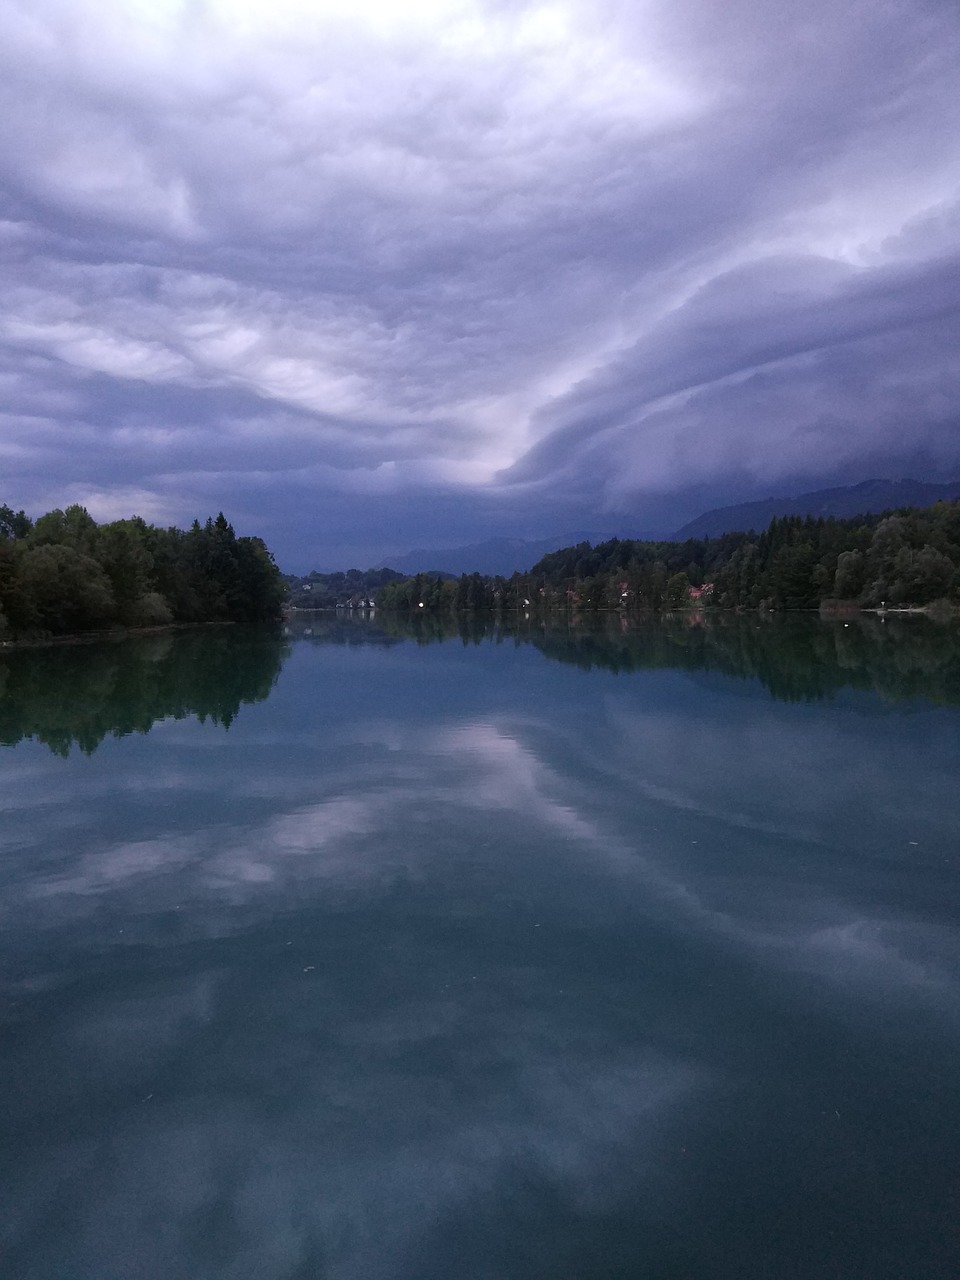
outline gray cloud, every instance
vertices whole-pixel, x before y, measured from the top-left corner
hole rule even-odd
[[[5,500],[37,509],[78,499],[102,517],[132,511],[178,521],[223,505],[242,527],[264,531],[285,560],[305,563],[488,532],[549,533],[605,513],[678,525],[693,502],[803,480],[959,470],[957,324],[960,27],[953,6],[919,0],[888,5],[700,4],[519,4],[421,0],[398,11],[375,3],[138,5],[62,0],[42,8],[12,2],[0,17],[0,249],[4,256],[0,329],[0,464]]]

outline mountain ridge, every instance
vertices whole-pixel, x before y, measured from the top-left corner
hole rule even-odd
[[[872,479],[853,485],[811,491],[790,497],[771,498],[712,509],[691,520],[671,535],[670,541],[683,541],[694,538],[717,537],[729,532],[763,531],[775,517],[800,516],[851,518],[858,515],[909,506],[926,507],[937,501],[960,497],[960,479],[940,484],[907,479],[895,481]]]
[[[472,544],[440,549],[416,549],[399,556],[385,558],[377,567],[393,569],[406,574],[443,572],[455,575],[478,573],[508,577],[515,572],[525,572],[543,556],[553,551],[585,541],[594,542],[605,540],[616,535],[612,533],[578,530],[548,538],[532,540],[507,537],[496,537]]]

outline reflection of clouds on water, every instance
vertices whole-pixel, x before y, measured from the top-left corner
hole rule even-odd
[[[486,721],[445,734],[440,749],[452,755],[465,751],[477,764],[476,780],[462,801],[483,807],[512,809],[600,855],[605,864],[641,884],[660,908],[681,917],[684,928],[696,926],[760,954],[764,963],[809,970],[834,982],[883,995],[900,989],[955,1017],[960,1016],[960,955],[953,932],[928,922],[895,916],[891,910],[876,915],[845,903],[840,892],[827,887],[811,902],[799,883],[794,886],[787,875],[766,886],[744,877],[737,885],[733,901],[728,890],[712,896],[722,898],[722,907],[711,902],[711,886],[720,878],[713,867],[706,876],[658,839],[654,822],[625,839],[612,824],[590,816],[591,796],[542,762],[512,734]],[[710,794],[718,770],[729,774],[730,763],[693,736],[693,766],[686,776],[694,786],[685,794],[607,766],[607,761],[624,762],[623,750],[611,750],[608,737],[602,757],[590,760],[594,770],[614,773],[614,785],[631,786],[652,804],[647,816],[655,818],[658,807],[691,812],[723,827],[777,836],[802,853],[804,844],[826,844],[823,834],[790,829],[786,824],[763,822],[727,805],[705,808],[694,789],[698,783]],[[751,728],[747,733],[754,753],[735,752],[735,767],[754,782],[763,768],[782,769],[786,758],[771,745],[770,736]],[[635,749],[643,725],[651,735],[640,756],[645,764],[672,760],[659,740],[660,717],[630,719],[625,716],[607,721],[605,728],[627,729]],[[812,794],[801,774],[814,774],[824,763],[814,752],[805,753],[795,739],[790,754],[792,785]],[[890,770],[899,770],[899,762],[891,752]],[[848,773],[846,783],[848,798],[854,781]]]
[[[512,811],[528,820],[532,819],[572,840],[593,844],[604,839],[595,825],[581,817],[574,807],[555,798],[563,791],[562,780],[529,749],[521,744],[517,732],[490,722],[481,722],[462,726],[439,735],[433,750],[439,755],[463,761],[469,782],[458,789],[456,798],[460,803],[482,809]]]
[[[61,1152],[56,1179],[40,1157],[28,1161],[13,1199],[14,1215],[39,1220],[52,1209],[58,1179],[79,1178],[83,1189],[67,1258],[50,1249],[45,1274],[87,1274],[91,1264],[108,1273],[160,1280],[180,1273],[185,1254],[204,1274],[242,1278],[307,1274],[346,1280],[420,1275],[419,1253],[470,1205],[473,1210],[513,1193],[519,1206],[532,1181],[543,1180],[573,1213],[599,1207],[617,1184],[637,1186],[660,1162],[662,1120],[696,1084],[692,1074],[668,1062],[589,1057],[571,1039],[561,1056],[532,1053],[518,1025],[511,1060],[467,1095],[444,1096],[434,1080],[406,1076],[380,1054],[350,1075],[315,1071],[273,1082],[280,1103],[261,1113],[225,1090],[203,1099],[167,1098],[161,1088],[131,1100],[127,1114],[106,1142],[84,1135]],[[367,1128],[371,1115],[381,1122],[376,1133]],[[314,1271],[295,1270],[310,1259]]]
[[[33,882],[32,891],[39,897],[55,897],[61,895],[106,895],[112,890],[121,890],[128,882],[149,880],[160,874],[167,875],[182,871],[198,860],[202,846],[196,836],[183,839],[158,839],[124,843],[83,856],[69,873]]]
[[[902,845],[909,815],[889,812],[909,784],[894,744],[871,742],[869,763],[843,770],[842,759],[856,756],[859,733],[788,709],[738,722],[709,708],[670,710],[612,696],[565,716],[510,711],[416,719],[358,713],[292,739],[254,727],[223,740],[181,725],[163,726],[153,768],[121,768],[128,755],[105,744],[93,769],[50,762],[61,787],[56,804],[40,804],[29,775],[8,804],[21,829],[5,849],[0,919],[36,946],[36,969],[4,987],[9,1000],[58,1000],[78,955],[99,957],[70,1011],[50,1019],[62,1072],[38,1080],[24,1108],[72,1118],[57,1143],[27,1147],[10,1204],[15,1241],[44,1238],[34,1276],[107,1273],[163,1280],[184,1270],[241,1280],[422,1280],[422,1256],[454,1223],[494,1221],[506,1198],[521,1215],[539,1186],[571,1214],[599,1212],[620,1198],[640,1206],[713,1102],[746,1074],[763,987],[777,987],[779,1001],[853,1012],[869,997],[957,1020],[959,955],[952,933],[900,903],[898,879],[867,876],[832,807],[878,805],[854,816],[875,859],[882,837]],[[751,975],[736,1031],[749,1048],[721,1057],[705,978],[731,969]],[[113,836],[87,818],[112,803],[143,808],[135,835],[120,821]],[[76,1211],[63,1229],[56,1188],[70,1183]],[[626,903],[614,942],[594,925]],[[934,802],[947,783],[935,766],[921,786]],[[105,1115],[77,1106],[92,1086]]]
[[[309,792],[314,800],[240,826],[224,821],[190,832],[97,848],[62,861],[40,877],[26,852],[19,885],[9,874],[2,909],[13,916],[25,905],[39,911],[38,925],[56,929],[62,917],[56,903],[88,898],[86,906],[71,901],[64,909],[71,919],[129,908],[138,916],[127,941],[150,934],[150,917],[183,907],[182,929],[217,935],[231,932],[230,910],[327,890],[370,898],[388,894],[397,876],[426,880],[441,873],[441,856],[429,830],[476,811],[508,820],[496,830],[499,841],[535,834],[556,865],[581,866],[583,855],[642,894],[641,911],[669,927],[702,930],[761,957],[763,963],[813,971],[831,982],[881,992],[907,991],[956,1012],[957,949],[949,931],[910,917],[888,902],[881,907],[847,901],[848,888],[828,864],[832,851],[830,817],[816,814],[814,781],[827,769],[826,787],[851,799],[861,774],[842,776],[838,762],[852,747],[839,732],[767,725],[723,725],[726,753],[718,747],[716,727],[705,720],[698,735],[677,714],[632,715],[613,702],[593,733],[562,734],[535,721],[491,717],[434,728],[383,719],[339,727],[329,768],[313,773],[309,764],[280,778],[284,801]],[[781,779],[784,821],[761,821],[750,814],[750,789],[764,789],[766,779]],[[901,769],[893,747],[885,758],[882,745],[875,750],[870,795]],[[338,757],[359,742],[368,754],[349,766]],[[598,790],[583,780],[583,761],[605,784]],[[608,803],[613,787],[634,821]],[[694,853],[690,822],[706,823]],[[778,841],[776,866],[770,864],[770,836]],[[681,750],[686,753],[686,773],[675,768]],[[944,781],[934,776],[925,785],[934,792]],[[264,779],[259,800],[270,791]]]
[[[157,1065],[215,1017],[223,974],[216,970],[207,970],[186,980],[172,980],[164,984],[163,991],[136,990],[130,993],[113,992],[109,1000],[76,1009],[62,1026],[62,1033],[70,1044],[71,1056],[87,1059],[94,1071],[137,1076],[157,1073]]]
[[[23,867],[22,894],[51,901],[70,896],[108,897],[113,892],[160,888],[167,877],[175,881],[177,901],[211,899],[241,902],[287,885],[318,881],[376,893],[383,885],[382,873],[398,868],[422,873],[433,856],[431,843],[409,838],[411,818],[444,810],[502,812],[520,827],[550,832],[577,846],[602,849],[607,857],[624,861],[623,869],[636,868],[635,851],[606,836],[597,824],[560,798],[565,790],[564,778],[544,763],[508,729],[483,721],[432,732],[394,726],[388,736],[390,753],[351,771],[335,766],[318,778],[300,778],[295,790],[334,791],[327,798],[266,817],[259,825],[220,823],[195,832],[98,848],[62,861],[44,877],[37,877],[35,866]],[[10,883],[5,907],[12,909],[18,888]],[[168,910],[168,898],[156,899],[157,910]],[[337,787],[349,788],[349,794],[335,794]]]
[[[960,1022],[960,959],[955,931],[924,922],[875,916],[855,919],[813,930],[795,943],[801,963],[813,971],[879,999],[885,999],[898,988],[912,998],[921,998],[926,1006],[949,1015],[954,1022]]]
[[[749,827],[801,841],[834,844],[839,825],[855,823],[861,831],[891,833],[898,829],[911,838],[953,811],[956,777],[934,742],[920,740],[915,757],[905,762],[903,738],[886,724],[850,716],[823,716],[820,711],[756,701],[747,716],[730,714],[718,720],[716,705],[708,703],[638,715],[635,708],[609,696],[604,700],[603,731],[617,742],[617,750],[607,751],[595,740],[604,771],[647,791],[651,796],[728,824]]]
[[[417,984],[432,963],[413,938],[414,955],[373,955],[377,983],[399,970],[402,990],[359,989],[351,1000],[321,960],[297,945],[272,997],[284,1012],[285,1054],[277,1060],[264,996],[253,997],[248,1032],[232,1033],[240,1077],[262,1081],[267,1115],[235,1100],[226,1068],[205,1080],[197,1061],[215,1027],[238,1020],[231,953],[174,991],[94,994],[59,1029],[77,1073],[109,1081],[112,1094],[128,1098],[125,1116],[106,1144],[84,1134],[56,1152],[56,1175],[40,1150],[27,1161],[15,1195],[14,1220],[43,1222],[54,1211],[52,1192],[65,1178],[82,1186],[78,1234],[69,1237],[70,1266],[99,1258],[121,1274],[174,1275],[185,1250],[222,1276],[321,1274],[352,1279],[418,1274],[418,1251],[469,1206],[496,1205],[508,1186],[521,1198],[533,1182],[548,1185],[577,1212],[602,1204],[617,1184],[634,1187],[656,1163],[662,1128],[680,1100],[707,1083],[702,1072],[639,1041],[633,1048],[612,1043],[592,1026],[593,1010],[558,992],[548,1013],[539,1011],[550,981],[532,954],[521,964],[468,949],[468,972],[446,971],[463,959],[438,953],[436,979],[425,992]],[[418,876],[457,874],[427,840],[419,817],[499,810],[510,828],[546,832],[578,853],[601,837],[597,827],[560,800],[564,781],[508,733],[484,721],[433,733],[387,725],[393,747],[354,772],[337,769],[300,780],[312,802],[267,815],[258,826],[226,824],[90,849],[64,860],[40,880],[27,872],[3,902],[11,916],[28,907],[53,936],[84,922],[118,949],[164,944],[162,919],[179,909],[177,945],[212,936],[224,943],[247,926],[250,906],[281,910],[330,890],[375,899],[389,891],[395,870]],[[77,1082],[68,1076],[46,1084],[46,1107],[69,1107]],[[142,1241],[153,1240],[150,1262],[144,1263]],[[184,1096],[186,1079],[203,1097]]]
[[[227,827],[87,853],[67,875],[43,883],[44,906],[72,911],[78,898],[109,911],[123,895],[124,946],[151,939],[149,917],[186,905],[178,943],[188,947],[214,924],[222,946],[236,930],[239,946],[172,991],[91,994],[80,1015],[60,1025],[76,1073],[106,1080],[125,1110],[106,1143],[87,1131],[56,1151],[56,1174],[41,1149],[30,1154],[14,1195],[13,1219],[43,1223],[55,1212],[55,1187],[67,1179],[80,1187],[68,1265],[83,1268],[87,1259],[151,1280],[175,1274],[186,1253],[215,1276],[312,1276],[362,1280],[419,1275],[419,1253],[463,1213],[497,1205],[507,1189],[521,1205],[532,1184],[546,1185],[575,1212],[589,1212],[657,1168],[664,1130],[679,1103],[708,1086],[705,1073],[646,1045],[613,1043],[593,1026],[593,1011],[559,992],[545,1013],[542,970],[468,948],[466,956],[438,953],[433,977],[429,943],[412,938],[413,955],[359,948],[373,969],[367,985],[333,971],[298,938],[287,972],[274,971],[266,993],[252,977],[249,1014],[237,1011],[243,998],[244,928],[249,917],[231,921],[224,907],[319,895],[330,886],[373,898],[387,891],[394,859],[428,876],[433,852],[391,834],[429,803],[453,811],[499,793],[508,816],[567,836],[580,847],[597,833],[544,792],[562,783],[505,734],[480,724],[422,739],[432,783],[411,791],[409,762],[394,779],[372,770],[362,794],[338,795],[270,817],[257,831]],[[204,1058],[221,1025],[232,1026],[228,1062],[205,1068]],[[47,1082],[46,1107],[70,1106],[75,1081]],[[272,1040],[274,1006],[285,1030],[281,1058]],[[260,1106],[245,1102],[251,1079],[260,1083]],[[47,1259],[51,1273],[68,1264],[52,1247]],[[54,909],[45,922],[54,929],[65,921]],[[341,963],[358,963],[359,951],[349,950]],[[418,749],[411,732],[405,751]]]

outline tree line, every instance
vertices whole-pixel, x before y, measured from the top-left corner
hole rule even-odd
[[[33,521],[22,512],[0,505],[0,640],[60,636],[121,627],[144,627],[217,621],[250,622],[277,618],[286,590],[267,545],[258,537],[238,537],[222,512],[202,525],[196,520],[189,530],[155,527],[138,516],[99,525],[80,504],[49,512]]]
[[[456,580],[421,574],[383,587],[376,600],[381,608],[403,612],[531,612],[614,610],[624,613],[677,609],[696,603],[727,609],[801,610],[848,602],[866,607],[960,603],[960,501],[843,519],[790,516],[774,519],[766,530],[728,533],[718,537],[669,542],[614,539],[595,545],[585,542],[546,555],[527,573],[505,578],[471,574]]]
[[[288,591],[288,603],[296,609],[311,610],[330,609],[338,606],[363,607],[375,600],[377,592],[384,586],[404,580],[407,576],[393,569],[382,567],[364,571],[356,569],[327,573],[316,571],[304,576],[286,574],[285,581]]]

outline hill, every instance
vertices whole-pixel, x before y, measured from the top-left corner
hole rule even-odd
[[[862,513],[847,519],[796,515],[774,518],[764,531],[732,531],[718,537],[672,541],[642,541],[616,538],[593,546],[586,541],[547,554],[525,574],[493,578],[474,573],[455,582],[423,577],[388,584],[378,594],[378,604],[387,610],[466,613],[491,610],[528,617],[534,612],[601,610],[641,613],[706,604],[726,609],[793,610],[871,607],[932,607],[946,615],[960,606],[960,501],[938,501],[925,509],[905,508],[884,514]]]
[[[492,538],[478,543],[443,549],[417,549],[393,558],[383,564],[405,575],[440,572],[457,576],[476,572],[486,575],[510,576],[516,572],[524,572],[544,555],[566,545],[583,541],[599,541],[611,535],[607,533],[574,532],[540,540],[527,540],[505,537]]]
[[[672,534],[672,541],[717,537],[729,532],[754,530],[761,533],[775,517],[794,516],[848,519],[864,513],[876,513],[906,507],[926,507],[939,500],[950,500],[960,497],[960,479],[940,485],[908,479],[895,481],[873,479],[856,485],[817,490],[786,498],[773,498],[709,510]]]

